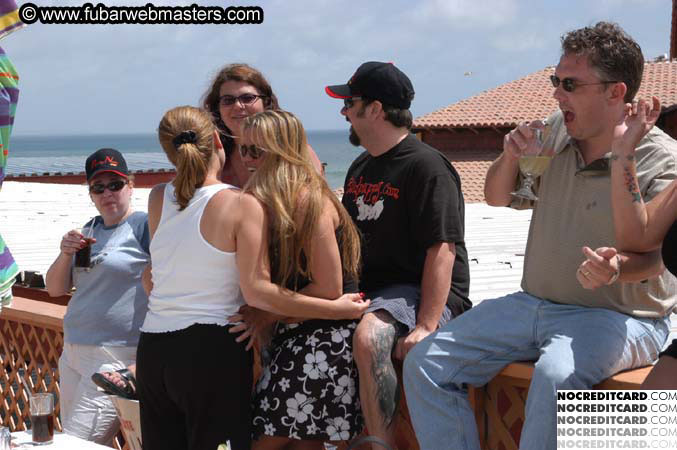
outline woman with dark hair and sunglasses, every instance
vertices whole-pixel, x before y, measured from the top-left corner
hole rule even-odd
[[[237,149],[241,143],[241,129],[244,119],[252,115],[265,110],[275,110],[280,109],[277,98],[268,82],[261,72],[246,64],[239,63],[228,65],[222,68],[214,78],[208,90],[204,95],[202,101],[203,108],[211,113],[212,119],[220,133],[220,138],[223,144],[227,158],[221,176],[221,181],[239,187],[243,187],[249,177],[249,172],[243,164]],[[322,166],[315,152],[308,146],[312,163],[318,173],[322,173]]]
[[[142,274],[150,259],[147,213],[133,211],[130,204],[133,188],[125,160],[119,152],[113,149],[101,149],[89,156],[86,162],[86,174],[90,197],[99,214],[88,222],[82,230],[71,230],[62,237],[60,252],[46,274],[46,286],[50,296],[59,296],[70,292],[72,287],[77,288],[68,305],[63,323],[64,335],[64,348],[59,360],[61,420],[65,432],[101,444],[110,444],[119,427],[116,411],[107,394],[98,391],[90,377],[93,372],[123,370],[134,361],[140,328],[146,313],[148,298],[142,286]]]
[[[611,158],[612,205],[617,246],[619,250],[642,253],[646,253],[648,264],[663,264],[673,275],[677,275],[677,181],[674,181],[649,201],[644,201],[642,192],[646,191],[647,187],[639,186],[637,174],[637,160],[644,156],[636,149],[648,133],[652,131],[651,141],[662,142],[665,149],[665,157],[669,164],[674,164],[675,154],[667,150],[671,147],[675,149],[675,142],[659,130],[652,130],[660,114],[661,109],[659,100],[654,96],[651,101],[641,99],[637,102],[626,104],[626,119],[616,127]],[[658,362],[643,384],[643,389],[677,389],[677,338],[661,355]]]

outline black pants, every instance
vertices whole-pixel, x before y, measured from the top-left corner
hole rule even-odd
[[[186,329],[164,333],[141,333],[137,352],[137,374],[143,448],[147,450],[215,450],[219,444],[230,440],[232,450],[249,450],[251,443],[251,399],[253,355],[251,351],[245,351],[245,343],[235,343],[235,335],[228,333],[228,327],[196,324]]]

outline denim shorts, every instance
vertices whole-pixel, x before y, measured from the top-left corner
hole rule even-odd
[[[373,312],[379,310],[385,310],[401,325],[398,330],[400,335],[407,334],[413,330],[416,324],[416,318],[419,306],[421,291],[419,285],[407,284],[396,284],[377,289],[366,291],[366,298],[371,299],[370,305],[367,309],[367,312]],[[451,311],[446,304],[439,322],[440,327],[449,321],[452,317]]]

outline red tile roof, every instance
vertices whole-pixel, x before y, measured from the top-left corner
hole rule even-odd
[[[429,128],[462,128],[513,127],[522,122],[546,117],[557,109],[557,103],[552,97],[553,89],[548,76],[555,72],[553,66],[494,88],[417,118],[414,122],[414,128],[422,129]],[[654,94],[659,98],[664,109],[670,110],[677,108],[677,61],[646,62],[642,83],[638,97],[646,97]]]
[[[484,182],[488,168],[500,153],[500,150],[489,150],[467,149],[463,150],[456,150],[452,152],[442,152],[448,158],[459,174],[465,203],[471,203],[484,202]]]
[[[459,174],[465,203],[474,203],[485,202],[484,192],[484,182],[487,170],[493,161],[452,161],[453,165]]]

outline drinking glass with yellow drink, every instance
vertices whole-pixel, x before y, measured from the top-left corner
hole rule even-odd
[[[545,121],[532,123],[529,127],[533,130],[534,136],[522,154],[519,159],[519,167],[523,177],[519,189],[511,194],[516,197],[528,200],[536,201],[538,198],[534,193],[532,187],[536,178],[540,177],[545,171],[549,165],[554,153],[551,142],[547,141],[552,127]]]

